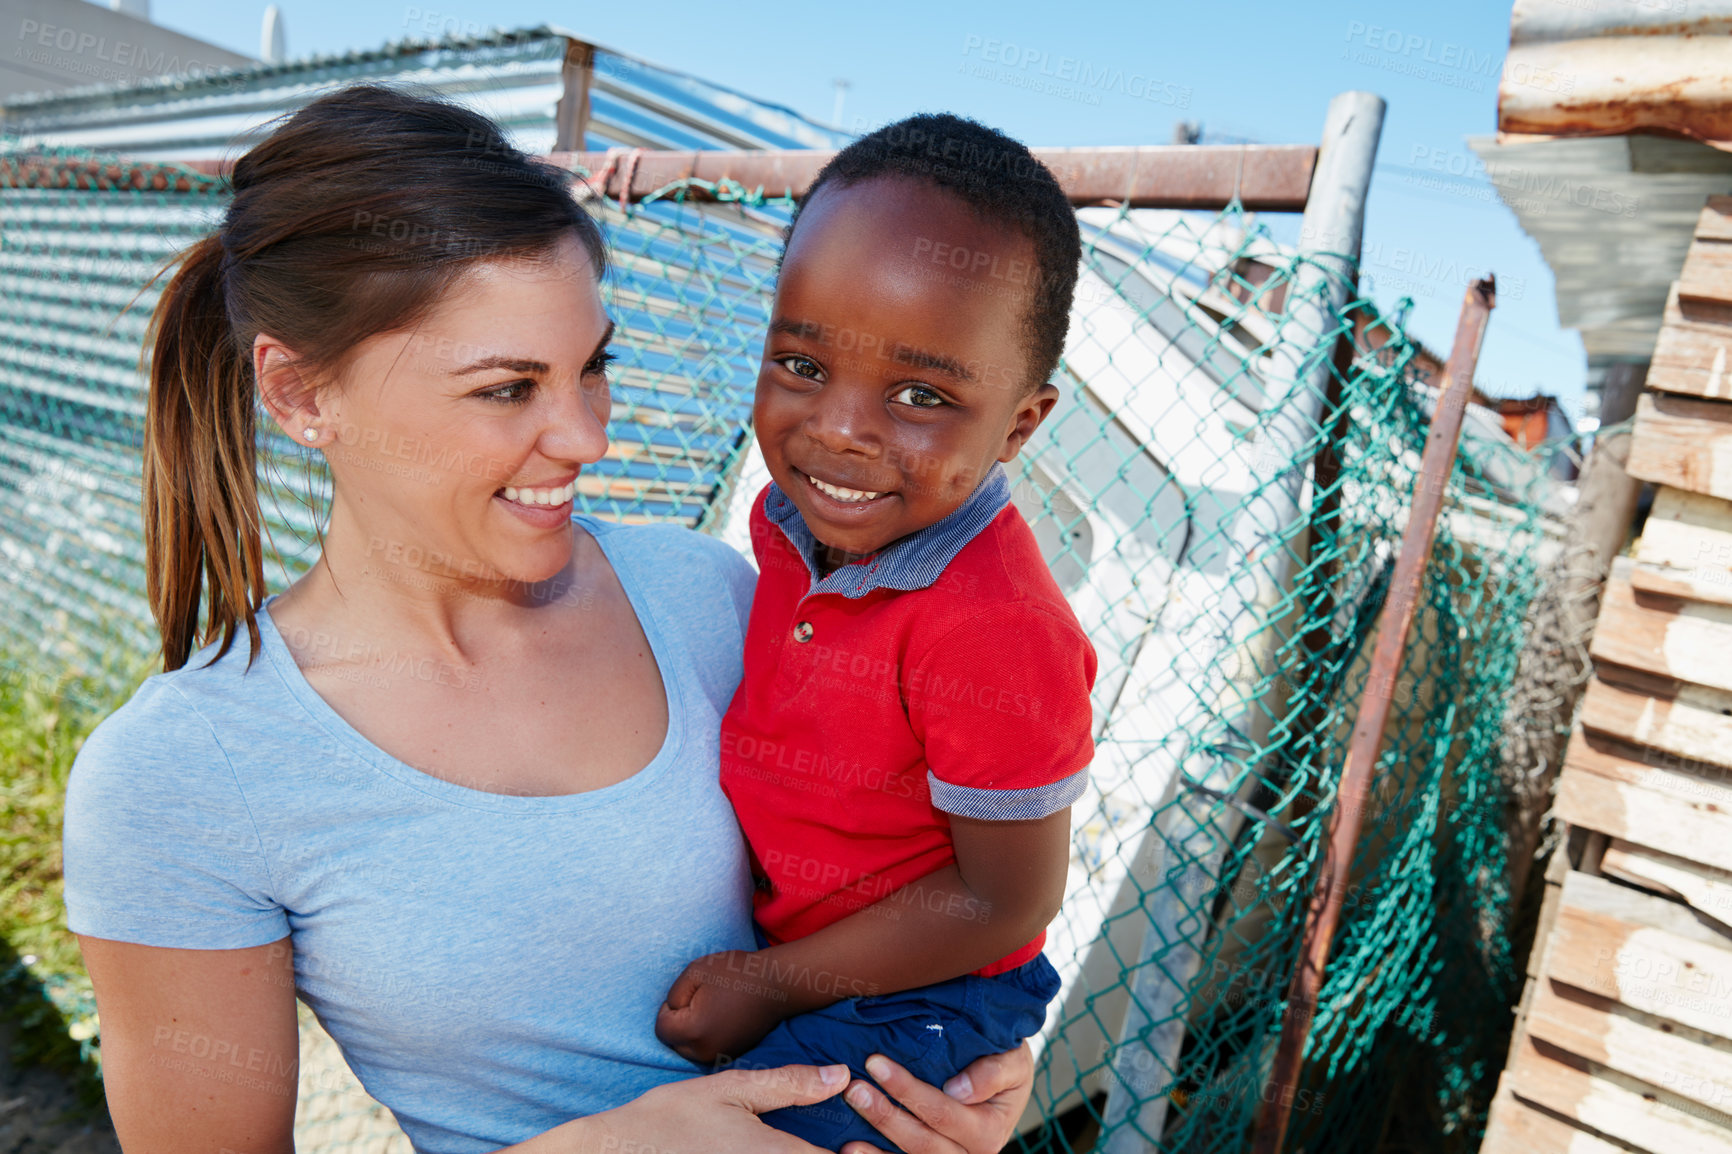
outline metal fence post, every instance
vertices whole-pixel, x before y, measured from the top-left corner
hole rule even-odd
[[[1329,818],[1329,841],[1307,909],[1300,954],[1293,976],[1270,1085],[1274,1093],[1263,1096],[1254,1147],[1256,1154],[1280,1154],[1300,1076],[1306,1040],[1317,1010],[1329,956],[1340,915],[1391,708],[1395,684],[1419,603],[1438,520],[1446,498],[1477,362],[1495,298],[1495,280],[1489,276],[1468,286],[1443,387],[1433,416],[1400,549],[1381,614],[1366,687]]]
[[[1345,92],[1331,99],[1299,239],[1302,258],[1272,360],[1264,423],[1250,478],[1252,494],[1232,527],[1227,564],[1241,567],[1215,615],[1221,626],[1217,683],[1206,691],[1216,729],[1253,757],[1260,756],[1272,719],[1257,691],[1273,666],[1280,638],[1274,627],[1297,565],[1287,542],[1303,515],[1300,501],[1329,376],[1336,318],[1355,289],[1366,201],[1386,103],[1368,92]],[[1208,793],[1198,793],[1166,808],[1151,832],[1155,861],[1165,861],[1168,846],[1185,846],[1199,873],[1176,893],[1161,865],[1144,903],[1150,922],[1132,979],[1131,999],[1113,1062],[1114,1070],[1104,1121],[1106,1154],[1131,1154],[1152,1149],[1166,1121],[1168,1073],[1175,1068],[1186,1030],[1182,1006],[1200,967],[1210,925],[1194,903],[1214,890],[1226,850],[1243,819],[1237,808],[1216,815]],[[1199,785],[1218,795],[1235,791],[1241,761],[1223,758]]]

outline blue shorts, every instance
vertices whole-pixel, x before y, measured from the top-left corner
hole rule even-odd
[[[793,1064],[847,1064],[856,1078],[871,1081],[863,1063],[873,1053],[885,1054],[923,1081],[939,1086],[978,1058],[1013,1049],[1043,1027],[1049,1002],[1059,993],[1060,978],[1043,953],[1016,969],[987,978],[973,975],[898,993],[849,999],[781,1022],[760,1044],[730,1064],[732,1068],[764,1069]],[[763,1122],[824,1149],[835,1150],[855,1138],[894,1152],[899,1149],[864,1120],[838,1096],[820,1103],[762,1114]]]

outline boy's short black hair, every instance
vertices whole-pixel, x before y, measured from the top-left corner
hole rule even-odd
[[[1057,368],[1064,347],[1081,256],[1081,241],[1075,213],[1056,178],[1023,144],[974,120],[950,114],[920,114],[889,124],[847,145],[821,169],[801,203],[806,204],[826,185],[848,186],[878,177],[901,175],[921,180],[958,195],[983,218],[1011,226],[1033,241],[1032,299],[1023,323],[1030,366],[1030,391],[1049,380]],[[784,235],[784,253],[797,225],[798,208]]]

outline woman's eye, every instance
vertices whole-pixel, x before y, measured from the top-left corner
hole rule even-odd
[[[944,399],[931,388],[920,385],[908,385],[892,396],[893,402],[921,408],[932,408],[945,404]]]
[[[776,358],[776,361],[789,371],[800,377],[811,380],[822,380],[823,370],[818,364],[809,358],[798,354],[794,354]]]
[[[616,362],[617,358],[616,354],[604,350],[585,365],[584,374],[587,376],[607,373],[610,366]]]
[[[526,379],[511,382],[480,394],[487,399],[511,403],[526,401],[536,385],[534,381]]]

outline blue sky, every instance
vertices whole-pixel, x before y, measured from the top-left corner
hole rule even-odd
[[[1376,91],[1389,105],[1367,217],[1364,268],[1374,296],[1387,310],[1403,295],[1413,299],[1410,329],[1440,354],[1447,354],[1466,281],[1489,270],[1499,274],[1500,295],[1480,360],[1479,384],[1494,395],[1555,394],[1578,416],[1586,363],[1578,336],[1558,327],[1551,278],[1537,248],[1498,199],[1463,139],[1495,132],[1497,82],[1509,38],[1510,0],[1468,0],[1448,5],[1402,0],[1258,0],[998,3],[879,0],[854,4],[778,6],[672,0],[580,4],[562,0],[435,0],[417,5],[374,0],[281,0],[291,56],[375,46],[404,37],[553,23],[600,44],[727,85],[829,122],[837,78],[849,81],[842,123],[857,132],[916,111],[945,110],[972,116],[1037,146],[1169,144],[1175,120],[1201,121],[1207,138],[1278,143],[1316,141],[1329,97],[1348,88]],[[257,53],[265,0],[152,0],[154,21],[250,55]],[[1079,97],[1016,85],[1069,57],[1095,72],[1123,70],[1127,83]]]

